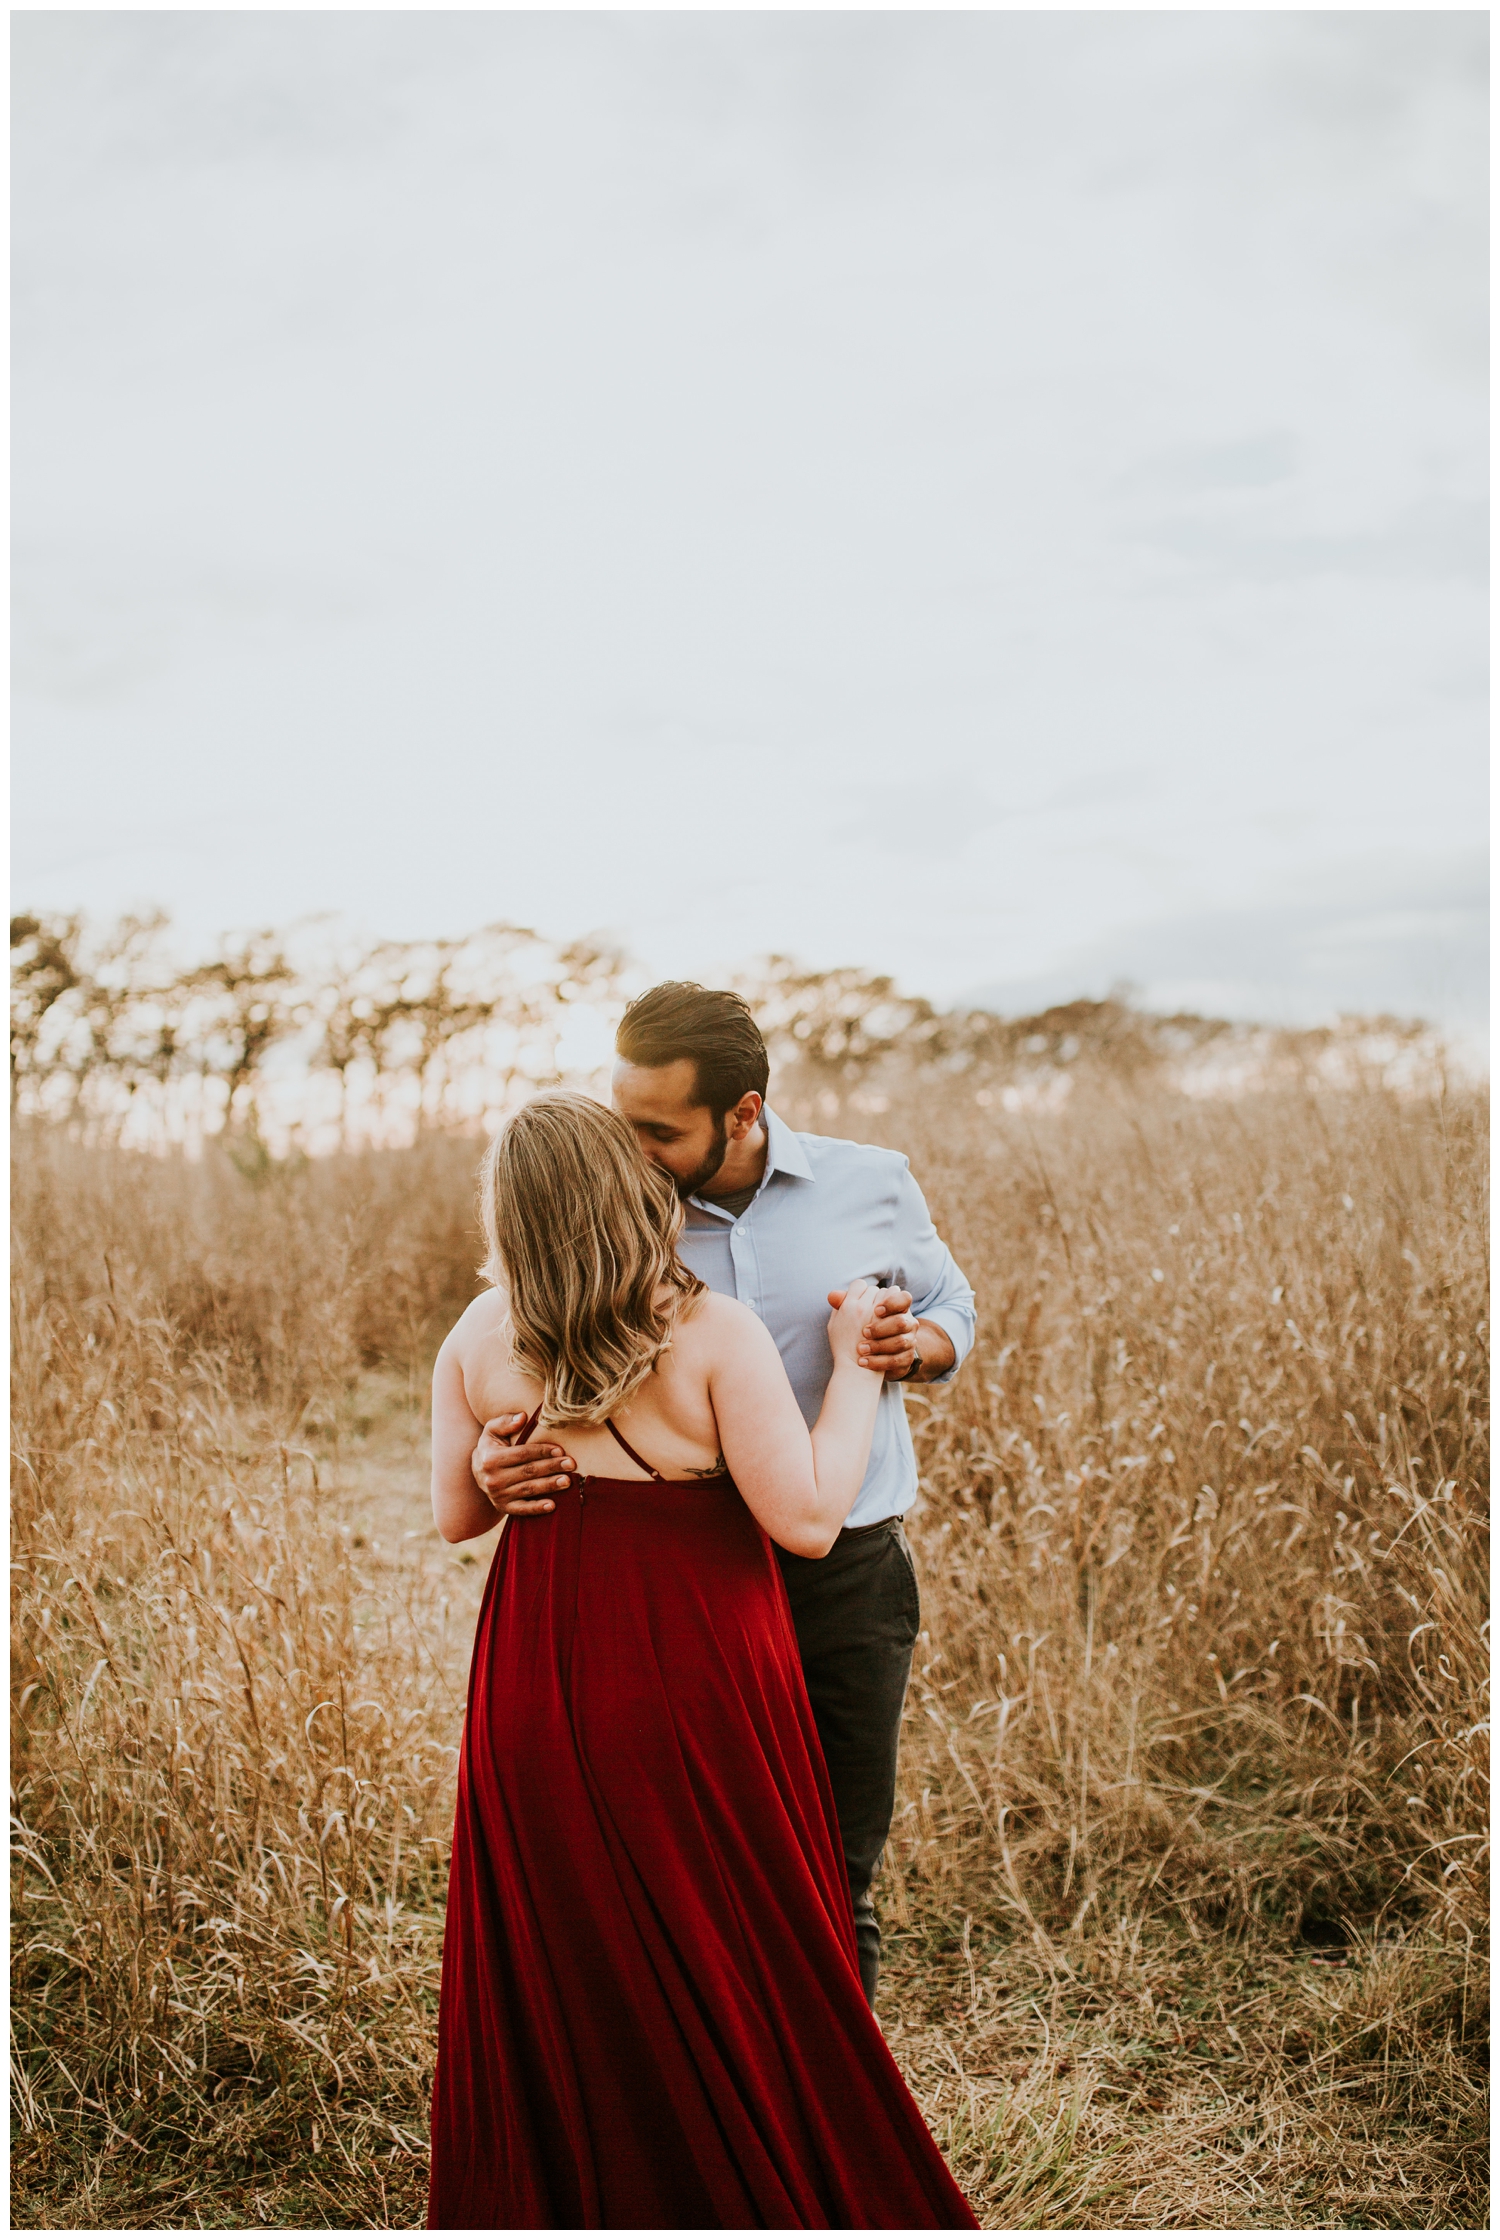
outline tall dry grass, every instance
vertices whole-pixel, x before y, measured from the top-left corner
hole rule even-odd
[[[14,1322],[17,1988],[22,2136],[16,2164],[18,2220],[58,2225],[250,2221],[263,2178],[283,2223],[414,2221],[455,1749],[463,1704],[464,1642],[446,1628],[443,1585],[416,1556],[429,1539],[415,1467],[404,1521],[381,1546],[351,1523],[340,1445],[360,1424],[346,1403],[368,1363],[399,1363],[411,1403],[421,1359],[473,1291],[472,1144],[437,1138],[405,1152],[273,1168],[256,1149],[214,1146],[200,1163],[110,1153],[33,1129],[18,1141]]]
[[[955,1385],[914,1398],[925,1500],[913,1523],[926,1626],[908,1711],[897,1822],[881,1883],[892,1951],[883,2009],[895,2049],[988,2223],[1468,2225],[1482,2221],[1485,1250],[1480,1100],[1290,1096],[1214,1106],[1122,1087],[1037,1124],[953,1098],[888,1115],[982,1301],[980,1344]],[[438,1547],[425,1515],[420,1387],[435,1336],[472,1288],[471,1143],[436,1138],[406,1153],[274,1167],[254,1147],[190,1164],[109,1154],[39,1132],[19,1138],[16,1339],[16,2223],[34,2226],[418,2223],[443,1886],[469,1630],[483,1570]]]
[[[971,2172],[1014,2221],[1466,2224],[1484,2219],[1477,2154],[1485,2045],[1487,1269],[1483,1111],[1478,1099],[1416,1103],[1373,1094],[1218,1105],[1102,1099],[1050,1131],[909,1114],[902,1134],[955,1249],[985,1288],[984,1334],[971,1371],[924,1407],[922,1550],[928,1626],[908,1714],[901,1811],[886,1867],[887,1910],[909,1927],[912,2025],[930,2060],[928,2090],[969,2145]],[[1037,2060],[1054,2081],[1045,2152],[1023,2115]],[[1038,2163],[1030,2194],[1016,2179],[1018,2149]]]

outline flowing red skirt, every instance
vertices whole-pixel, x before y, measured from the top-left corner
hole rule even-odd
[[[728,1480],[687,1484],[591,1479],[561,1496],[552,1515],[509,1522],[495,1555],[478,1624],[462,1753],[442,1977],[428,2225],[437,2228],[973,2228],[975,2223],[895,2065],[861,1990],[832,1796],[801,1673],[784,1587],[769,1542]]]

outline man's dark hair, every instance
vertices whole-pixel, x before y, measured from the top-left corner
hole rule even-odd
[[[627,1007],[616,1035],[616,1053],[631,1065],[657,1068],[688,1058],[696,1064],[695,1104],[708,1107],[717,1119],[731,1110],[749,1090],[765,1096],[770,1066],[764,1041],[746,1002],[732,991],[706,989],[694,983],[667,982],[647,991]]]

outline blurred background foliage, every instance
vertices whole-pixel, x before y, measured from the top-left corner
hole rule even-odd
[[[463,939],[360,942],[321,921],[227,939],[212,957],[184,965],[173,956],[168,919],[157,913],[96,925],[77,915],[20,914],[11,920],[12,1110],[146,1145],[222,1132],[262,1139],[274,1151],[405,1141],[433,1128],[492,1124],[517,1096],[549,1079],[597,1075],[607,1060],[610,1030],[635,984],[624,954],[602,941],[555,945],[524,928],[499,922]],[[1352,1018],[1318,1029],[1278,1029],[1193,1015],[1153,1016],[1132,1007],[1127,990],[1012,1020],[981,1010],[940,1011],[881,976],[850,968],[815,973],[774,955],[737,978],[766,1034],[782,1099],[861,1096],[860,1110],[882,1111],[881,1099],[947,1084],[1016,1108],[1056,1105],[1082,1080],[1165,1081],[1202,1095],[1285,1081],[1411,1085],[1439,1078],[1447,1061],[1440,1037],[1418,1020]]]

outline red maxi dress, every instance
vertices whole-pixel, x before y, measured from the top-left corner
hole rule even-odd
[[[904,2083],[863,1995],[832,1794],[806,1693],[784,1587],[769,1541],[727,1477],[680,1482],[574,1477],[549,1517],[507,1524],[494,1558],[477,1627],[462,1751],[442,1975],[428,2223],[431,2228],[975,2228],[975,2221]]]

